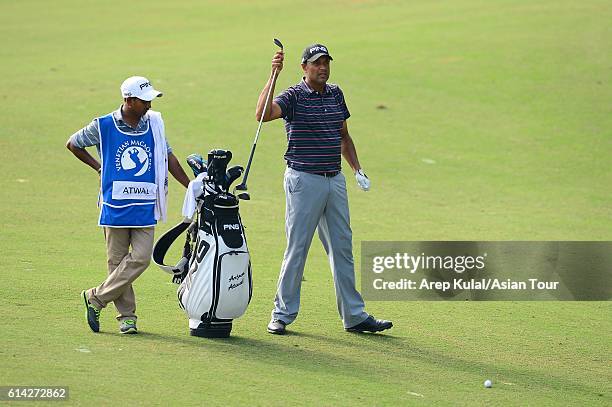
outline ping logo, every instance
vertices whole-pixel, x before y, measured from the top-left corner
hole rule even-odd
[[[328,50],[323,46],[315,46],[317,47],[313,47],[309,50],[311,54],[317,52],[321,52],[328,53]]]
[[[146,82],[144,83],[143,83],[139,85],[141,90],[146,87],[152,86],[150,84],[150,82]]]
[[[224,224],[223,227],[224,230],[240,230],[240,225],[238,224]]]

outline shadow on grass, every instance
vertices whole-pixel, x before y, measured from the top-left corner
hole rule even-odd
[[[553,371],[550,375],[528,369],[510,368],[466,358],[460,358],[429,349],[413,346],[409,338],[394,336],[387,334],[368,334],[346,333],[347,339],[296,331],[292,331],[283,337],[272,337],[268,340],[237,336],[220,339],[210,339],[186,336],[173,336],[149,332],[141,332],[138,336],[144,340],[198,348],[201,347],[259,363],[275,364],[315,374],[325,373],[369,381],[374,377],[385,377],[387,381],[403,385],[407,368],[418,369],[418,364],[425,364],[447,372],[461,372],[469,374],[492,374],[512,381],[519,387],[546,387],[562,392],[571,392],[596,397],[600,392],[598,388],[581,384],[566,378],[555,376]],[[311,339],[310,344],[296,344],[290,341],[291,336]],[[332,344],[336,349],[320,350],[323,343]],[[279,339],[286,339],[286,343],[277,343]]]
[[[505,378],[525,387],[546,387],[561,392],[571,392],[596,397],[602,397],[600,390],[594,386],[584,385],[567,378],[557,376],[552,369],[549,376],[538,371],[534,371],[527,368],[510,368],[491,363],[483,363],[473,359],[461,358],[446,354],[437,352],[431,349],[411,346],[409,341],[404,338],[394,338],[395,343],[402,343],[403,349],[403,354],[394,356],[402,357],[408,360],[414,360],[437,366],[445,371],[451,371],[464,372],[470,374],[481,373],[485,375],[493,375]],[[374,344],[378,344],[383,335],[362,335],[364,341]]]
[[[343,346],[358,347],[356,343],[357,340],[367,339],[373,343],[382,344],[403,344],[407,342],[408,338],[395,336],[388,333],[380,334],[382,333],[350,333],[348,332],[344,333],[346,339],[341,339],[333,336],[312,334],[307,332],[288,330],[286,336],[289,337],[294,337],[307,338],[315,340]]]
[[[322,341],[328,341],[335,346],[353,346],[357,353],[359,349],[353,343],[323,336],[293,332],[280,338],[271,336],[269,340],[237,336],[233,335],[228,338],[214,339],[185,336],[173,336],[150,332],[138,334],[142,339],[197,348],[204,347],[208,350],[213,350],[235,358],[241,358],[259,363],[281,365],[302,371],[318,374],[323,373],[349,377],[354,379],[371,380],[373,373],[373,361],[369,358],[361,359],[342,348],[342,352],[326,352],[320,350]],[[312,345],[296,344],[290,341],[290,337],[304,337],[313,339]],[[286,340],[286,343],[278,343],[277,340]]]

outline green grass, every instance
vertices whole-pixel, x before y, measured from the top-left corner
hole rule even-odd
[[[167,276],[153,266],[136,282],[140,335],[120,337],[111,306],[102,313],[102,334],[92,335],[85,324],[79,292],[104,278],[105,254],[102,233],[96,226],[97,176],[74,159],[64,147],[67,138],[90,120],[119,106],[119,83],[128,75],[143,74],[166,94],[153,105],[164,114],[168,136],[178,157],[223,146],[234,151],[235,163],[245,163],[256,127],[254,105],[268,73],[275,35],[285,43],[287,61],[277,88],[284,88],[300,80],[299,59],[304,45],[321,40],[334,56],[331,81],[342,85],[353,117],[348,122],[363,165],[373,182],[373,191],[361,194],[348,176],[356,260],[361,240],[612,240],[612,205],[610,159],[612,148],[612,24],[612,7],[607,1],[344,1],[330,2],[129,2],[0,2],[0,140],[2,183],[0,190],[0,340],[0,385],[68,385],[73,404],[212,405],[399,405],[410,404],[479,405],[612,405],[611,371],[612,309],[609,302],[574,303],[566,302],[369,302],[370,313],[393,320],[396,326],[386,335],[359,336],[345,333],[337,315],[330,273],[321,245],[313,241],[302,294],[302,312],[287,337],[275,337],[265,333],[284,246],[282,173],[285,138],[282,122],[264,125],[249,185],[254,200],[241,205],[254,263],[254,296],[247,314],[236,322],[231,340],[206,340],[190,337]],[[170,188],[169,216],[178,222],[183,190],[175,181]],[[482,388],[486,377],[494,381],[493,389]]]

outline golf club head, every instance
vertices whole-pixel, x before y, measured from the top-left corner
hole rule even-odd
[[[235,187],[234,191],[234,195],[238,197],[239,199],[244,200],[250,200],[250,194],[248,193],[246,185],[245,186],[244,182]]]
[[[197,177],[198,175],[206,170],[207,164],[206,162],[200,154],[191,154],[186,158],[187,163],[192,170],[195,176]]]
[[[275,45],[276,45],[281,48],[282,51],[283,49],[283,45],[281,41],[279,39],[275,38],[274,37],[274,41]]]
[[[241,166],[236,165],[238,166],[234,166],[227,170],[225,178],[225,189],[228,190],[233,182],[240,177],[243,172],[244,168]]]
[[[244,200],[250,200],[250,194],[246,191],[244,191],[237,194],[235,194],[239,199]]]

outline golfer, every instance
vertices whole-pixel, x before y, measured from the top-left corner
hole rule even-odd
[[[119,314],[117,318],[120,323],[119,333],[128,334],[137,333],[136,301],[132,284],[148,266],[152,253],[155,226],[158,220],[165,221],[168,171],[186,188],[189,183],[189,179],[166,141],[163,121],[160,113],[150,110],[152,100],[162,96],[145,77],[134,76],[125,80],[121,86],[123,104],[116,110],[104,116],[95,119],[88,125],[71,136],[65,145],[77,158],[98,173],[101,178],[99,226],[103,227],[107,249],[108,277],[98,286],[82,292],[82,296],[87,310],[87,321],[92,331],[99,332],[100,327],[99,318],[100,312],[108,303],[113,302]],[[95,159],[85,148],[95,145],[101,162]]]
[[[391,328],[392,322],[376,319],[365,312],[363,299],[355,287],[355,277],[352,250],[352,239],[345,179],[341,171],[341,155],[345,158],[355,174],[358,186],[365,191],[369,190],[370,182],[361,168],[354,144],[349,134],[346,120],[350,117],[341,88],[328,82],[332,58],[324,45],[314,44],[304,50],[301,61],[303,77],[301,82],[285,90],[264,109],[265,100],[269,89],[273,92],[278,75],[283,67],[284,54],[281,49],[274,56],[272,62],[273,74],[259,96],[256,112],[257,120],[271,121],[283,117],[288,139],[288,147],[284,157],[287,165],[284,177],[284,186],[286,197],[286,229],[287,245],[280,272],[274,310],[267,331],[273,334],[285,334],[287,325],[296,319],[299,309],[301,283],[308,251],[316,228],[329,259],[334,279],[338,310],[346,330],[356,332],[376,332]]]

